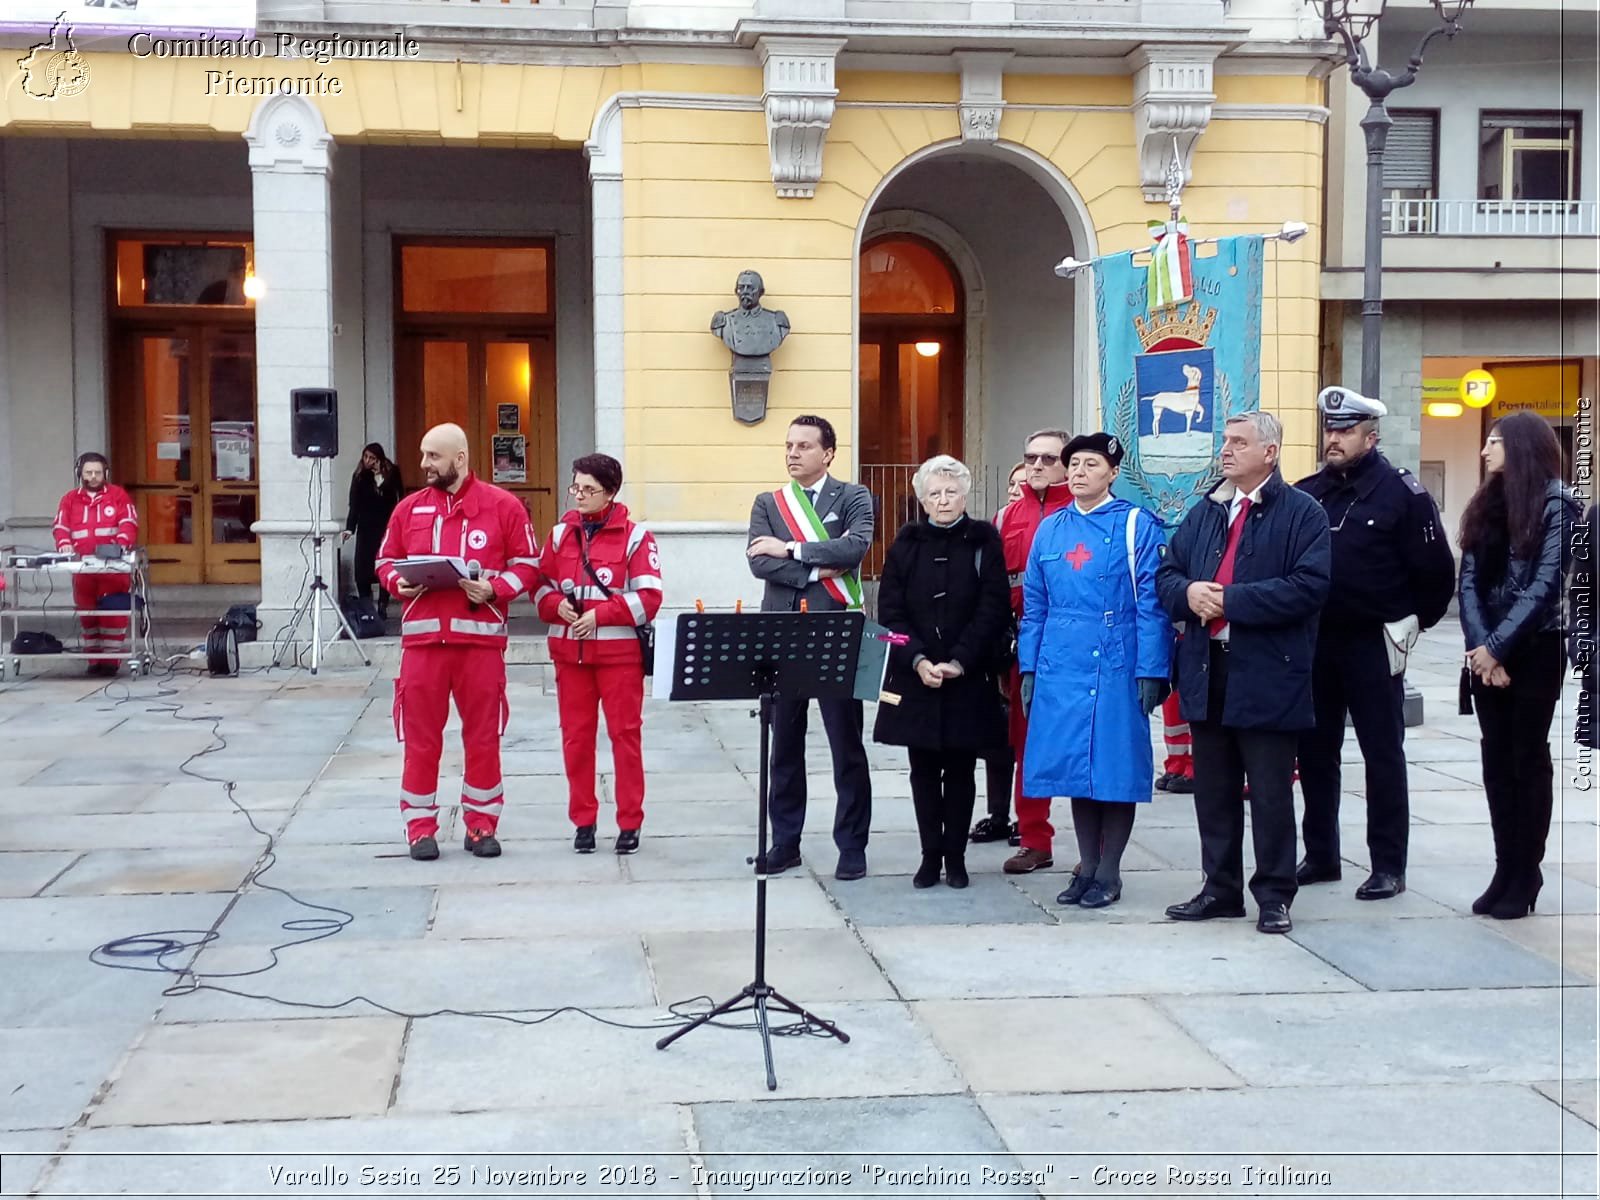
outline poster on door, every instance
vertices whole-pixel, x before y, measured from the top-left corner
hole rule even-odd
[[[493,439],[493,483],[526,483],[526,437],[522,435],[495,435]]]

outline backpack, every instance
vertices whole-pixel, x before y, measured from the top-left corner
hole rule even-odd
[[[227,626],[234,630],[236,643],[253,642],[257,640],[257,632],[262,626],[257,617],[257,607],[253,604],[236,604],[229,608],[219,624]]]

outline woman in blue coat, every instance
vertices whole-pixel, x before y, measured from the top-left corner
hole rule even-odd
[[[1024,757],[1023,795],[1070,797],[1081,862],[1070,886],[1057,897],[1059,903],[1100,909],[1121,898],[1120,861],[1132,830],[1136,804],[1151,800],[1154,774],[1149,716],[1169,689],[1173,628],[1157,597],[1155,579],[1165,540],[1161,522],[1153,514],[1109,493],[1124,453],[1118,440],[1103,432],[1074,438],[1064,449],[1073,503],[1043,521],[1027,561],[1018,651],[1024,702],[1030,722]]]

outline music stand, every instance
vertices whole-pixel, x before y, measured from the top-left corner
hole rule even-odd
[[[796,1016],[848,1044],[849,1036],[833,1024],[809,1012],[770,985],[765,976],[770,731],[776,695],[805,699],[852,698],[865,620],[861,611],[816,613],[680,614],[676,631],[671,700],[759,699],[758,848],[753,860],[756,884],[754,975],[752,982],[690,1023],[655,1042],[662,1050],[688,1033],[728,1013],[753,1010],[762,1042],[768,1091],[776,1091],[768,1011],[772,1006]]]

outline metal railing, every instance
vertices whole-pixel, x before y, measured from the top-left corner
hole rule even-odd
[[[922,517],[922,508],[915,495],[912,480],[919,464],[861,464],[858,479],[874,496],[876,520],[874,542],[862,565],[863,579],[875,580],[880,576],[884,557],[898,530],[908,521]],[[1005,505],[1007,483],[1011,463],[996,467],[973,467],[973,485],[967,508],[968,516],[989,521]]]
[[[1383,202],[1384,233],[1391,235],[1471,236],[1594,236],[1597,232],[1597,201],[1523,201],[1392,199]]]

